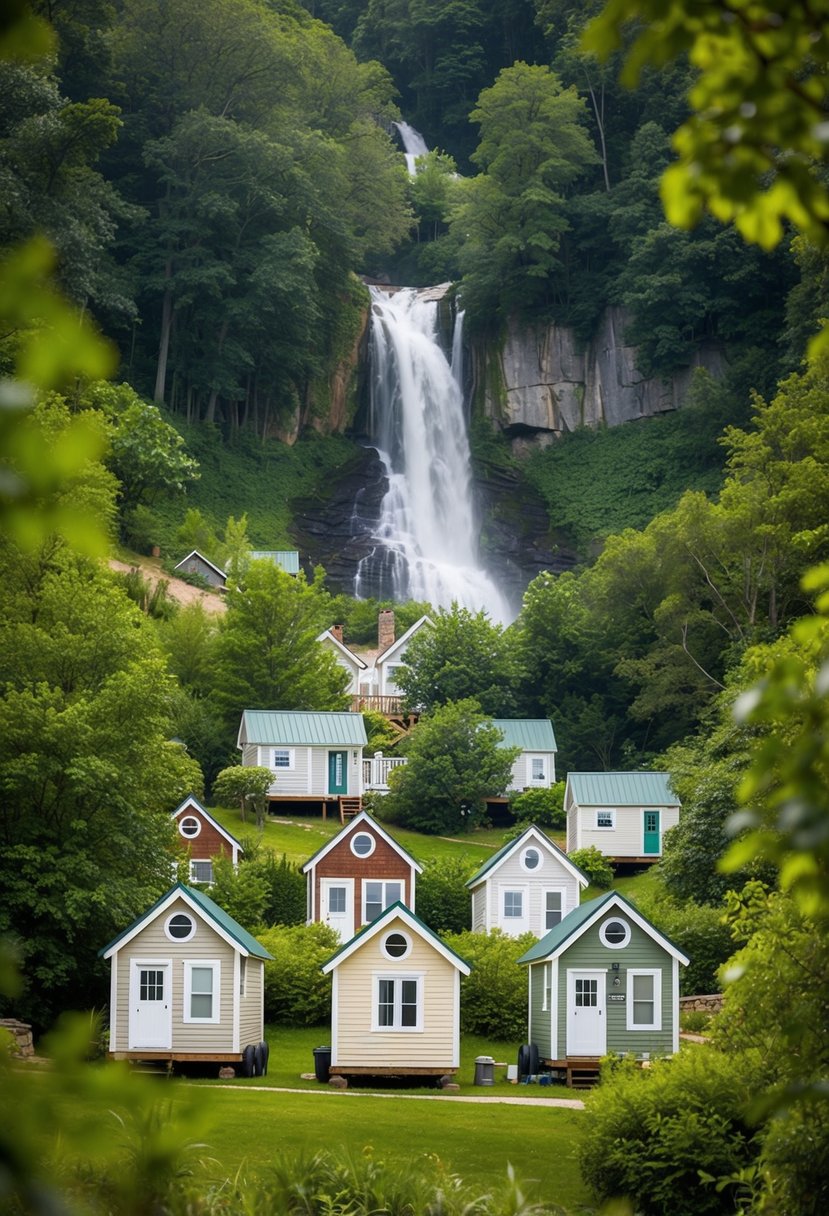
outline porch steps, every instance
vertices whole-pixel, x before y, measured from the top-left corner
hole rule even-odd
[[[362,808],[362,801],[361,797],[350,797],[340,796],[338,799],[340,819],[342,824],[359,814]]]
[[[578,1089],[590,1089],[598,1083],[600,1075],[600,1061],[588,1060],[577,1061],[567,1061],[566,1076],[566,1083],[569,1088]]]

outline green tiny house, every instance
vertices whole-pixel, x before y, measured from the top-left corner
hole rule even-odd
[[[529,970],[529,1039],[537,1047],[539,1060],[550,1069],[566,1071],[569,1079],[573,1061],[597,1061],[608,1052],[631,1053],[641,1059],[677,1052],[679,1039],[679,966],[690,960],[618,892],[608,892],[574,909],[519,960]]]

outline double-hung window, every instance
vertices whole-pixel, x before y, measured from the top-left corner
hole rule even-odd
[[[396,902],[402,900],[402,882],[395,881],[365,880],[363,884],[363,923],[369,923],[377,919],[387,907]]]
[[[562,890],[557,889],[553,890],[546,890],[544,894],[545,901],[544,910],[545,919],[544,924],[544,930],[547,931],[551,929],[561,922],[563,915],[564,896]]]
[[[612,830],[615,826],[615,811],[612,809],[598,809],[596,812],[596,829]]]
[[[276,770],[290,770],[294,768],[294,753],[292,748],[274,748],[272,768]]]
[[[530,760],[531,771],[530,772],[530,779],[532,783],[536,785],[545,783],[546,779],[546,766],[544,757],[538,756],[533,756]]]
[[[213,864],[212,860],[190,860],[190,878],[192,882],[212,884],[214,877],[213,868]]]
[[[627,1030],[661,1030],[661,971],[656,969],[629,969],[627,973]]]
[[[219,960],[184,961],[184,988],[183,1019],[184,1023],[208,1023],[215,1024],[220,1021],[220,987],[221,965]]]
[[[376,977],[373,1029],[383,1031],[418,1031],[422,1029],[422,977],[413,975],[395,976],[381,976]]]
[[[522,890],[505,890],[503,894],[504,904],[503,912],[506,920],[523,919],[524,911],[524,895]]]

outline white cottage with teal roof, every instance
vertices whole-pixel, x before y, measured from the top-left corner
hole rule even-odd
[[[519,747],[520,753],[513,765],[508,791],[523,791],[529,789],[546,789],[555,784],[555,759],[557,748],[552,722],[548,719],[493,719],[493,724],[503,735],[502,747]]]
[[[681,803],[671,787],[669,774],[665,772],[633,771],[629,772],[572,772],[568,774],[564,802],[567,819],[567,852],[594,846],[613,861],[642,863],[657,861],[662,856],[664,834],[679,822]]]
[[[512,937],[531,931],[541,937],[558,924],[573,909],[578,906],[581,890],[588,885],[588,878],[536,825],[530,825],[516,838],[501,848],[467,882],[472,901],[472,931],[489,932],[496,927]]]
[[[539,1066],[562,1072],[570,1085],[576,1076],[598,1071],[598,1060],[609,1052],[633,1054],[641,1060],[677,1052],[679,1044],[679,968],[690,960],[619,892],[608,892],[576,908],[518,960],[529,970],[529,1042],[538,1055]]]
[[[110,1058],[175,1061],[208,1061],[236,1065],[255,1071],[257,1058],[261,1069],[264,1033],[264,962],[273,957],[259,942],[203,892],[178,882],[98,954],[111,962],[109,1052]]]
[[[267,795],[271,803],[313,801],[325,805],[348,799],[349,812],[360,809],[363,791],[362,750],[367,740],[362,714],[346,712],[245,710],[242,715],[237,741],[244,765],[270,768],[275,778]]]

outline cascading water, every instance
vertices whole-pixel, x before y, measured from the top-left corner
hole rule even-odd
[[[409,176],[416,176],[416,158],[427,154],[429,150],[421,134],[408,123],[401,121],[392,124],[397,128],[404,150]]]
[[[485,610],[493,620],[505,623],[513,616],[504,597],[479,562],[476,523],[472,504],[470,455],[460,379],[460,314],[456,323],[452,366],[441,348],[438,333],[438,303],[409,288],[390,293],[372,287],[371,372],[371,431],[388,480],[372,550],[359,564],[355,581],[355,595],[389,595],[396,600],[416,599],[447,608],[454,602],[472,611]]]

